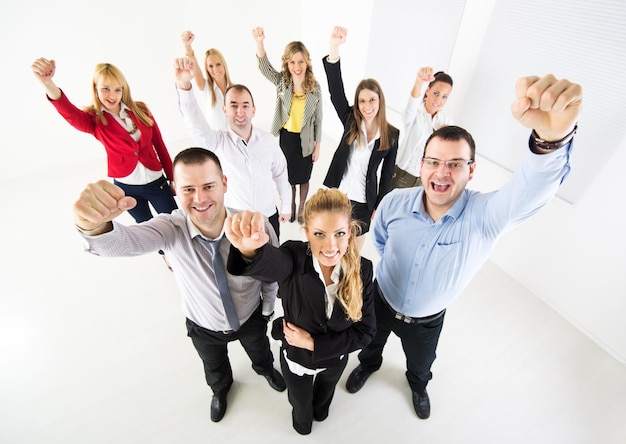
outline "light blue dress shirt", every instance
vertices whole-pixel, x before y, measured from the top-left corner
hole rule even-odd
[[[457,201],[441,219],[435,223],[427,213],[423,202],[424,188],[420,187],[394,190],[383,198],[375,214],[372,226],[373,241],[381,258],[376,269],[377,280],[386,300],[397,311],[409,317],[425,317],[440,312],[459,296],[487,259],[498,237],[509,229],[525,221],[551,200],[570,170],[569,159],[572,146],[568,146],[547,154],[534,154],[529,150],[511,179],[499,190],[487,193],[465,190]]]

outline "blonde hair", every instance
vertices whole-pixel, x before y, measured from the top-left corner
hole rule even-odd
[[[348,197],[342,192],[335,188],[320,189],[306,201],[303,214],[304,221],[303,226],[306,230],[312,218],[324,213],[333,213],[345,215],[350,223],[350,232],[347,250],[340,260],[341,273],[338,288],[338,299],[346,312],[348,319],[354,322],[359,321],[362,317],[363,298],[362,297],[363,285],[361,277],[361,260],[359,250],[355,240],[360,231],[358,223],[351,218],[352,206]]]
[[[209,71],[207,68],[207,60],[209,56],[213,56],[221,63],[224,68],[226,84],[227,88],[231,83],[230,75],[226,61],[222,53],[218,50],[214,48],[210,48],[205,52],[204,63],[204,69],[209,87],[209,89],[211,96],[211,107],[215,107],[217,100],[214,88],[215,81],[209,73]]]
[[[287,85],[291,84],[292,80],[291,74],[288,67],[288,63],[296,53],[301,52],[307,64],[307,68],[303,85],[304,91],[306,93],[315,91],[316,87],[316,80],[312,70],[312,64],[309,52],[303,43],[299,41],[292,41],[286,45],[282,59],[282,69],[285,79],[285,84]]]
[[[348,133],[347,143],[351,144],[356,140],[360,145],[362,136],[361,131],[361,125],[363,117],[359,109],[359,93],[364,90],[369,90],[377,94],[379,101],[379,109],[375,119],[380,135],[380,142],[378,150],[381,151],[387,150],[396,142],[390,138],[390,129],[394,127],[386,120],[386,104],[384,95],[380,84],[374,79],[369,78],[361,80],[356,89],[353,103],[353,115],[354,119]]]
[[[143,102],[135,102],[132,98],[129,85],[121,71],[116,66],[109,63],[101,63],[96,65],[93,76],[92,85],[92,98],[93,102],[91,106],[87,107],[87,110],[95,113],[98,118],[106,125],[107,121],[102,111],[102,104],[98,96],[97,85],[98,81],[108,82],[114,84],[119,84],[122,88],[122,97],[121,101],[133,112],[138,119],[148,126],[152,126],[154,122],[151,117],[150,111]]]

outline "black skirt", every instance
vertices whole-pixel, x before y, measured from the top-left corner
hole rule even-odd
[[[311,177],[313,164],[311,155],[304,157],[302,155],[302,150],[301,146],[300,133],[292,133],[282,128],[279,135],[279,143],[287,161],[288,175],[288,180],[291,185],[302,184],[308,183]]]

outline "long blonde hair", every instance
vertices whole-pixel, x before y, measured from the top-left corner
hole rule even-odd
[[[224,68],[226,84],[226,88],[231,85],[231,80],[227,64],[225,59],[222,53],[218,50],[214,48],[210,48],[205,52],[204,63],[204,71],[205,71],[211,97],[211,107],[215,107],[217,100],[214,88],[215,81],[209,73],[207,66],[207,60],[209,56],[213,56],[221,63]]]
[[[150,112],[147,107],[143,102],[135,102],[132,98],[130,88],[124,76],[119,68],[109,63],[101,63],[96,65],[93,76],[92,85],[92,104],[86,110],[94,112],[99,119],[106,125],[107,121],[102,111],[102,104],[98,96],[97,85],[98,81],[100,80],[114,84],[119,84],[122,88],[122,97],[121,101],[133,112],[138,119],[148,126],[152,126],[154,122],[151,117]]]
[[[307,200],[304,208],[303,217],[304,221],[303,226],[306,230],[312,218],[322,213],[334,213],[345,215],[350,222],[350,234],[347,250],[340,260],[341,273],[338,288],[338,299],[346,312],[349,319],[355,322],[362,318],[362,310],[363,300],[362,296],[363,286],[361,275],[361,260],[359,250],[355,238],[361,232],[357,222],[351,218],[352,208],[349,198],[342,192],[335,188],[329,189],[320,189]]]
[[[291,84],[292,80],[291,74],[289,70],[288,63],[296,53],[301,52],[307,64],[307,69],[305,73],[305,79],[303,84],[304,92],[306,93],[315,91],[316,87],[316,80],[312,70],[312,64],[309,52],[303,43],[299,41],[292,41],[286,45],[282,58],[282,69],[285,79],[285,84],[287,85]]]

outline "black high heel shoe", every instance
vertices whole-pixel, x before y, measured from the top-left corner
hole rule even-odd
[[[292,203],[291,210],[291,216],[289,220],[289,222],[294,222],[296,219],[296,204],[294,203]]]

